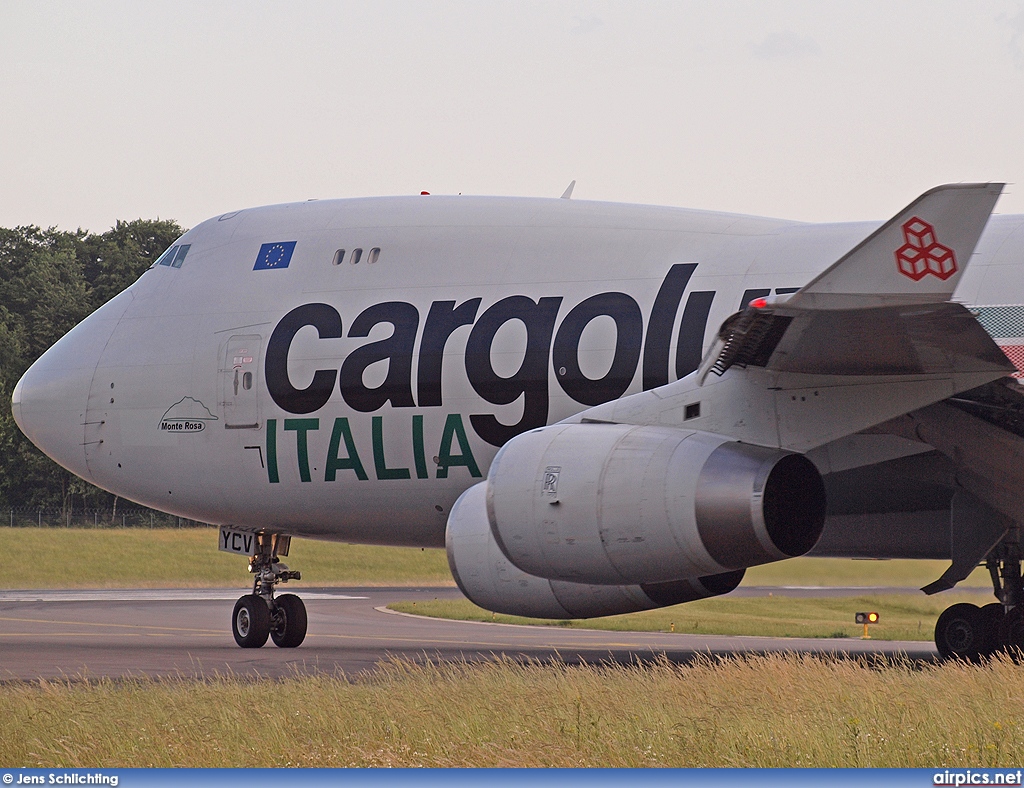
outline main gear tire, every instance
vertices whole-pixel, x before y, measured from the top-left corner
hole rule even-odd
[[[1024,609],[1019,605],[1007,612],[1001,623],[1000,630],[1000,637],[1001,645],[1015,661],[1020,661],[1024,655]]]
[[[935,627],[935,644],[943,659],[959,659],[972,662],[979,661],[989,641],[985,634],[986,628],[981,609],[971,603],[959,603],[947,608],[940,616]]]
[[[979,609],[979,618],[982,629],[983,647],[980,652],[982,657],[991,657],[1003,648],[1002,632],[1005,614],[1004,608],[1001,603],[996,602],[985,605]]]

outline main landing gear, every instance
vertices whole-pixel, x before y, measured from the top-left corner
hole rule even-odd
[[[303,642],[307,629],[307,614],[304,604],[298,596],[289,593],[274,597],[274,588],[278,583],[301,579],[301,572],[289,570],[280,560],[279,555],[287,556],[291,538],[286,535],[260,533],[256,535],[256,553],[249,560],[249,570],[254,576],[253,592],[238,599],[232,615],[232,633],[237,644],[243,648],[261,648],[269,638],[280,648],[295,648]]]
[[[940,654],[944,659],[955,658],[975,662],[1004,651],[1016,657],[1024,656],[1024,585],[1021,574],[1021,551],[1018,543],[1003,543],[985,562],[991,576],[995,595],[1001,601],[980,607],[967,603],[956,604],[946,609],[939,617],[935,631],[935,643]]]

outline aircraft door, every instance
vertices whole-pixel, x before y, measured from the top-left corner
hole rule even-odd
[[[224,424],[226,429],[258,429],[260,425],[258,415],[258,378],[262,337],[258,335],[238,335],[230,337],[225,345],[219,370],[221,401],[225,419]]]

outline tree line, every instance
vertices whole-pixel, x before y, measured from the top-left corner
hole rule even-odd
[[[56,509],[66,516],[77,510],[105,511],[116,517],[117,499],[56,465],[31,444],[16,426],[11,410],[11,397],[17,381],[35,359],[89,314],[132,283],[185,231],[174,220],[119,221],[104,234],[24,226],[0,230],[0,509]]]

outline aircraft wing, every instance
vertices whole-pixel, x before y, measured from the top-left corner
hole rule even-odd
[[[734,364],[760,366],[774,371],[845,376],[884,375],[922,375],[964,372],[1013,371],[1013,366],[967,309],[949,301],[972,255],[1003,186],[999,184],[942,186],[925,193],[820,275],[793,295],[756,300],[724,324],[719,336],[721,345],[708,370],[719,376]]]
[[[756,300],[726,321],[698,371],[676,383],[593,408],[573,419],[679,426],[730,436],[740,441],[804,451],[999,378],[1015,369],[966,307],[949,300],[968,263],[1001,190],[1002,184],[960,184],[938,187],[925,193],[795,294]]]

